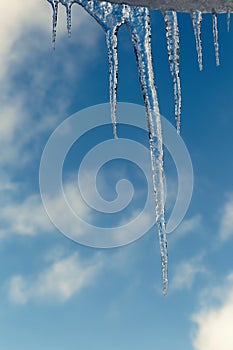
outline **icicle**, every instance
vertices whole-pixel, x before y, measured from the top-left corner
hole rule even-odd
[[[52,45],[53,49],[55,49],[56,39],[56,30],[57,26],[58,10],[58,1],[54,1],[50,2],[52,4],[53,12],[53,16],[52,33]]]
[[[72,14],[71,13],[72,2],[68,2],[66,5],[66,9],[67,21],[67,25],[68,37],[71,37],[71,26],[72,28],[71,21],[72,21],[71,18]]]
[[[227,12],[227,27],[228,33],[230,30],[230,25],[231,17],[231,13],[229,9]]]
[[[138,64],[139,77],[144,99],[146,110],[149,135],[151,160],[152,164],[153,183],[156,207],[156,221],[158,226],[158,230],[160,245],[160,249],[162,265],[163,285],[163,292],[166,296],[168,285],[168,272],[167,267],[168,263],[167,242],[165,223],[165,206],[164,184],[163,153],[162,131],[160,113],[154,79],[151,45],[151,32],[149,12],[148,8],[142,8],[134,11],[133,19],[127,24],[130,28]]]
[[[218,34],[218,26],[217,13],[215,12],[212,13],[213,29],[214,43],[215,51],[216,61],[216,65],[219,66],[220,64],[219,55],[219,51]]]
[[[106,33],[106,39],[108,50],[109,65],[110,79],[110,99],[111,111],[111,115],[113,126],[113,133],[115,138],[117,139],[117,130],[116,111],[117,97],[118,75],[118,62],[117,41],[117,34],[118,28],[117,26],[112,29],[109,29]]]
[[[104,29],[106,33],[106,39],[108,47],[110,71],[110,93],[111,109],[114,133],[117,138],[116,127],[116,106],[117,88],[118,68],[117,45],[117,31],[120,25],[126,24],[131,33],[138,64],[140,82],[146,109],[151,159],[152,166],[153,184],[155,199],[155,214],[158,231],[162,264],[163,286],[163,292],[166,296],[168,285],[168,264],[167,241],[165,223],[165,200],[163,160],[163,146],[161,120],[158,103],[157,94],[154,82],[154,77],[151,47],[151,32],[149,10],[144,7],[137,7],[106,2],[100,2],[92,0],[56,0],[56,4],[59,2],[66,6],[70,3],[76,2],[82,5],[98,22]],[[177,103],[177,113],[179,121],[180,105],[179,60],[179,56],[178,52],[179,46],[178,27],[174,29],[174,44],[171,48],[171,54],[173,55],[174,67],[173,71],[177,93],[176,99]],[[68,31],[71,26],[70,17],[68,12]],[[54,27],[56,30],[56,20],[57,16],[54,16]],[[49,0],[53,5],[53,0]],[[57,14],[57,9],[53,12]]]
[[[198,10],[197,10],[192,13],[192,20],[194,31],[195,38],[196,42],[196,49],[197,49],[199,68],[201,72],[203,68],[202,57],[202,51],[201,32],[201,28],[202,16],[202,12]]]
[[[179,31],[178,23],[177,19],[177,15],[175,11],[166,11],[164,15],[165,22],[166,28],[166,33],[168,53],[170,66],[170,70],[172,75],[174,87],[175,110],[175,114],[177,129],[177,133],[180,134],[180,127],[181,105],[181,92],[180,81],[179,64],[180,58]]]

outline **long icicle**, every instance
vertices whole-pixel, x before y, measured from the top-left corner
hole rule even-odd
[[[192,20],[194,32],[196,44],[196,48],[198,56],[198,62],[200,71],[202,71],[203,67],[202,54],[202,49],[201,32],[202,14],[202,12],[198,10],[197,10],[192,13]]]
[[[180,58],[180,51],[179,30],[177,18],[177,13],[174,11],[165,11],[164,18],[165,19],[166,33],[168,53],[171,73],[173,81],[174,87],[175,112],[176,123],[177,129],[177,133],[180,134],[180,130],[181,108],[181,97],[180,74],[179,70]]]
[[[130,28],[138,65],[139,76],[146,109],[149,138],[152,168],[153,184],[156,207],[156,222],[158,227],[158,231],[160,246],[160,250],[162,266],[163,284],[163,294],[166,295],[168,287],[168,260],[167,243],[165,219],[165,201],[163,155],[163,150],[162,131],[161,120],[156,89],[155,87],[153,67],[151,45],[151,30],[149,12],[148,8],[140,8],[142,9],[135,10],[133,20],[128,24]]]
[[[219,66],[220,64],[219,55],[219,51],[218,34],[218,24],[217,13],[215,12],[212,13],[213,30],[214,43],[215,51],[216,62],[216,66]]]
[[[109,69],[110,96],[111,115],[113,126],[113,133],[115,138],[117,139],[117,120],[116,115],[117,97],[118,75],[118,55],[117,46],[118,42],[117,37],[118,26],[114,26],[116,27],[109,29],[106,33],[106,40],[108,49]]]

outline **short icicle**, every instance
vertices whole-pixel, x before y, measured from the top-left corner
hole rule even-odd
[[[227,29],[229,33],[230,31],[230,27],[231,17],[231,13],[229,9],[227,12]]]
[[[220,64],[219,55],[219,51],[218,34],[218,24],[217,13],[215,12],[212,13],[213,30],[214,43],[215,51],[216,62],[216,66],[219,66]]]
[[[201,32],[202,14],[202,12],[198,10],[197,10],[192,13],[192,20],[194,32],[196,44],[196,48],[198,57],[198,62],[200,71],[202,71],[203,67],[202,56],[202,49]]]
[[[117,139],[117,120],[116,116],[117,98],[118,75],[118,63],[117,38],[118,26],[116,26],[106,31],[106,40],[108,49],[109,69],[109,73],[110,93],[110,97],[111,115],[113,127],[113,133],[115,138]]]
[[[133,21],[128,24],[130,28],[135,51],[137,59],[140,82],[143,94],[146,110],[149,135],[150,149],[152,168],[153,183],[156,208],[156,221],[158,228],[162,266],[163,284],[163,294],[166,295],[168,286],[168,260],[167,243],[165,219],[165,202],[163,154],[162,127],[157,95],[154,79],[151,45],[151,32],[149,12],[148,8],[142,8],[134,13]]]
[[[58,6],[59,2],[57,1],[52,1],[50,2],[52,5],[53,12],[52,27],[52,45],[53,49],[55,49],[56,41],[57,22],[58,16]]]
[[[175,112],[176,123],[177,127],[177,132],[179,135],[180,131],[181,106],[181,95],[180,74],[179,70],[180,58],[180,51],[179,30],[177,18],[177,13],[174,11],[165,11],[164,17],[166,29],[166,33],[168,53],[171,73],[173,81],[174,87]]]
[[[72,6],[72,2],[68,2],[65,7],[66,7],[67,24],[68,37],[71,37],[72,20],[72,15],[71,10]]]

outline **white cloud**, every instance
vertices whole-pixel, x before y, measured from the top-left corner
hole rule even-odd
[[[0,19],[1,23],[0,40],[0,73],[1,93],[0,102],[1,106],[0,113],[0,146],[1,150],[0,163],[1,170],[0,177],[1,204],[0,217],[1,221],[0,238],[10,234],[31,235],[47,230],[51,230],[52,226],[43,208],[39,195],[25,195],[25,183],[18,184],[17,171],[27,171],[25,164],[30,167],[38,164],[42,148],[41,138],[46,133],[53,131],[59,121],[67,115],[67,107],[70,102],[69,96],[70,90],[68,84],[61,84],[62,81],[71,81],[70,77],[79,78],[79,73],[83,74],[83,67],[87,67],[88,61],[95,58],[99,35],[102,31],[98,24],[79,6],[74,7],[73,29],[79,32],[70,42],[66,37],[64,9],[59,10],[59,30],[60,44],[64,46],[73,41],[80,50],[79,57],[72,60],[70,58],[71,54],[69,50],[58,50],[54,53],[50,45],[52,11],[49,3],[45,0],[25,0],[23,3],[17,0],[12,0],[10,6],[6,1],[1,6]],[[86,28],[83,36],[82,27]]]
[[[189,260],[181,262],[176,266],[173,278],[171,282],[171,288],[175,289],[176,290],[189,289],[192,287],[196,277],[200,274],[207,273],[207,271],[202,262],[203,257],[201,255],[194,257]]]
[[[93,215],[94,211],[92,207],[86,204],[79,192],[76,181],[73,177],[63,183],[63,188],[65,199],[62,195],[46,193],[43,198],[46,199],[46,208],[50,216],[50,220],[48,217],[39,194],[24,195],[25,184],[17,183],[11,181],[2,174],[2,182],[0,188],[1,199],[0,204],[1,208],[0,213],[0,239],[4,239],[13,235],[32,236],[53,231],[55,226],[60,228],[66,235],[71,236],[78,241],[81,239],[84,242],[95,245],[98,238],[97,231],[101,231],[103,242],[105,242],[103,237],[107,238],[107,242],[113,242],[117,245],[128,243],[140,237],[152,226],[154,221],[153,209],[150,205],[148,210],[132,208],[123,210],[119,218],[116,220],[114,232],[109,228],[102,228],[98,221],[97,215]],[[98,204],[98,197],[88,189],[88,185],[90,175],[94,178],[95,172],[90,171],[84,182],[84,191],[89,191],[89,198],[95,209]],[[48,176],[48,180],[47,189],[53,188],[50,182],[54,180]],[[107,191],[108,186],[102,187],[103,193]],[[97,218],[97,224],[94,223]]]
[[[39,195],[33,195],[26,197],[26,199],[17,202],[13,200],[8,204],[4,203],[4,205],[1,209],[0,214],[1,227],[0,232],[0,237],[3,238],[8,237],[13,234],[24,235],[30,235],[30,236],[44,232],[51,231],[53,228],[46,214],[44,209]]]
[[[18,113],[17,112],[21,110],[22,107],[18,101],[14,101],[14,105],[10,104],[9,105],[5,105],[4,108],[1,113],[2,119],[1,117],[0,130],[0,134],[1,142],[8,140],[12,140],[12,139],[15,134],[16,130],[19,125],[19,123],[23,122],[23,124],[25,120],[21,119],[21,122],[18,118]]]
[[[0,115],[1,122],[0,127],[0,148],[5,151],[1,153],[0,165],[19,165],[18,159],[23,163],[32,156],[33,148],[27,149],[29,144],[37,141],[39,136],[46,131],[52,131],[59,120],[67,115],[66,109],[71,101],[70,90],[74,79],[78,79],[84,72],[83,67],[88,67],[88,62],[95,59],[95,55],[98,54],[98,40],[102,31],[96,22],[79,6],[74,7],[73,25],[75,34],[72,40],[66,39],[66,20],[63,7],[59,10],[59,31],[60,45],[64,49],[53,52],[50,42],[52,13],[50,4],[45,0],[26,0],[22,3],[17,0],[12,0],[10,5],[6,2],[2,3],[0,17],[1,26],[0,37],[0,73],[1,93],[0,102],[1,106]],[[79,50],[78,58],[71,59],[72,53],[66,48],[73,43]],[[82,28],[86,28],[84,36]]]
[[[10,59],[13,58],[13,48],[15,43],[20,36],[23,30],[27,30],[31,27],[39,26],[42,30],[48,30],[48,21],[46,18],[50,15],[50,11],[49,7],[45,1],[33,0],[25,0],[23,3],[17,0],[12,0],[10,4],[6,2],[1,3],[0,22],[1,23],[0,40],[1,44],[0,49],[0,59],[1,63],[0,70],[0,77],[2,77],[6,72]]]
[[[116,213],[120,213],[113,225],[113,221],[109,222],[109,227],[103,227],[99,219],[103,215],[109,211],[101,210],[99,214],[92,208],[98,208],[99,199],[94,190],[92,192],[88,185],[91,176],[95,181],[95,171],[89,171],[85,176],[83,187],[84,194],[88,194],[88,202],[84,201],[77,187],[76,178],[74,182],[71,176],[70,180],[63,184],[63,190],[64,194],[57,193],[53,187],[54,193],[48,193],[51,187],[49,181],[52,179],[48,178],[47,188],[48,190],[43,196],[46,208],[54,225],[60,229],[63,233],[74,240],[88,245],[105,247],[112,246],[117,246],[126,244],[139,238],[149,230],[153,226],[154,222],[153,207],[137,209],[137,204],[132,208],[117,208]],[[107,184],[101,188],[104,194],[109,189]],[[110,220],[107,215],[107,220]]]
[[[49,301],[64,302],[83,290],[87,286],[93,283],[102,266],[100,255],[99,255],[94,258],[87,261],[82,260],[78,254],[76,253],[54,262],[43,271],[36,276],[31,276],[27,278],[21,275],[17,275],[12,277],[9,282],[9,298],[14,302],[20,304],[24,304],[32,300],[35,301]]]
[[[84,221],[90,222],[90,229],[92,228],[95,233],[95,226],[91,227],[91,208],[84,203],[74,184],[70,181],[63,185],[64,193],[66,200],[65,202],[64,197],[59,195],[51,197],[46,196],[46,201],[47,209],[49,212],[50,218],[57,227],[63,229],[64,233],[68,235],[75,232],[75,236],[77,239],[81,236],[86,236],[84,235],[89,233],[87,232],[86,224],[82,225],[82,220],[78,221],[74,220],[72,215],[69,215],[69,212],[74,214],[74,217],[81,217]],[[68,215],[63,214],[68,210]]]
[[[231,196],[228,196],[227,200],[223,208],[221,217],[220,222],[220,228],[219,233],[220,237],[222,240],[226,240],[232,236],[233,236],[233,195],[229,195]]]
[[[18,188],[23,185],[12,182],[6,180],[2,184],[2,190],[0,186],[0,192],[1,196],[4,195],[1,201],[2,206],[0,212],[0,219],[1,223],[0,230],[0,238],[5,238],[15,234],[25,236],[31,236],[46,232],[51,232],[54,228],[43,206],[42,200],[39,194],[35,194],[22,197],[21,192]],[[64,192],[71,210],[77,215],[87,220],[91,221],[91,209],[83,201],[77,190],[73,181],[68,181],[63,184]],[[55,223],[59,222],[63,226],[67,227],[67,232],[73,231],[77,232],[77,235],[84,235],[85,231],[80,224],[80,227],[74,226],[64,214],[64,202],[63,197],[56,196],[49,199],[50,203],[49,207],[53,209],[53,218],[55,218]],[[96,229],[93,226],[93,231]]]
[[[201,221],[201,217],[200,215],[196,215],[188,219],[183,220],[178,229],[177,230],[178,232],[176,233],[180,236],[185,236],[185,235],[198,229],[199,228],[200,228]]]
[[[0,49],[0,59],[1,63],[0,70],[0,78],[4,75],[11,59],[15,60],[17,53],[14,49],[15,44],[24,32],[34,32],[35,29],[40,32],[50,35],[51,31],[52,17],[52,9],[50,4],[45,0],[25,0],[23,3],[17,0],[12,0],[10,5],[6,2],[1,3],[0,24],[1,22],[0,40],[1,44]],[[80,39],[83,45],[84,46],[89,47],[93,45],[98,36],[98,31],[93,32],[93,25],[91,25],[92,34],[90,37],[90,32],[87,24],[94,22],[90,18],[82,9],[80,5],[78,10],[76,5],[73,8],[73,28],[75,29],[79,28],[79,31],[84,25],[87,35],[85,36],[80,30]],[[64,8],[60,6],[58,22],[58,26],[59,36],[63,36],[66,35],[65,29],[66,27],[66,20]]]
[[[168,235],[169,243],[169,245],[170,247],[180,239],[188,235],[193,233],[198,234],[201,228],[201,221],[202,219],[200,215],[198,214],[188,219],[184,219],[176,230],[172,232]]]
[[[28,121],[28,115],[23,108],[22,103],[19,99],[15,98],[13,103],[8,100],[3,102],[1,105],[0,118],[1,121],[0,126],[0,148],[5,151],[1,152],[0,161],[1,166],[8,164],[20,166],[23,164],[27,157],[25,153],[22,150],[26,136],[25,132],[22,132],[22,125],[27,125]],[[19,165],[18,159],[21,160]]]
[[[232,329],[233,321],[233,272],[228,277],[226,282],[221,284],[218,288],[210,288],[205,291],[206,301],[203,301],[201,308],[193,315],[192,319],[196,326],[196,330],[193,339],[193,345],[195,350],[233,350],[233,327]],[[209,298],[213,298],[216,302],[209,305]]]

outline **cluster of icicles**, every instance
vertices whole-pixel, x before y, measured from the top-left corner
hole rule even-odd
[[[168,260],[165,218],[164,187],[163,147],[161,121],[157,96],[154,80],[154,76],[151,47],[151,31],[149,10],[145,7],[136,7],[123,4],[113,4],[109,2],[100,2],[93,0],[48,0],[52,6],[53,10],[53,23],[52,38],[53,46],[55,46],[57,21],[58,15],[58,5],[60,3],[66,7],[67,19],[67,26],[69,37],[71,34],[71,8],[74,3],[80,4],[103,28],[106,34],[106,40],[108,48],[108,52],[110,76],[110,102],[114,136],[117,138],[117,130],[116,107],[117,101],[118,67],[117,32],[120,26],[125,24],[130,31],[137,60],[140,82],[146,110],[153,178],[153,183],[155,198],[155,213],[160,245],[160,249],[162,264],[163,286],[163,292],[166,296],[168,285]],[[180,50],[179,35],[179,30],[176,11],[169,10],[164,12],[169,63],[174,86],[175,116],[178,135],[180,131],[181,101],[181,92],[179,68],[179,54]],[[202,13],[197,10],[191,13],[196,43],[199,67],[202,71],[202,54],[201,31]],[[214,45],[216,57],[216,64],[219,65],[219,53],[218,36],[217,13],[212,12]],[[228,31],[230,26],[230,11],[227,15]]]

